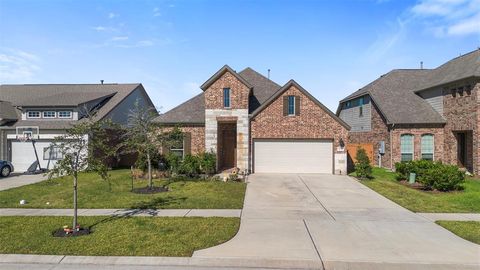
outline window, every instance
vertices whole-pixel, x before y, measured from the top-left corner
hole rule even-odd
[[[27,111],[27,118],[40,118],[40,112],[38,111]]]
[[[426,134],[421,136],[421,151],[422,159],[427,160],[433,160],[434,158],[434,136],[431,134]]]
[[[350,108],[351,106],[351,101],[347,101],[346,104],[346,108]]]
[[[43,150],[43,160],[59,160],[63,159],[63,155],[60,148],[57,146],[52,145],[48,147],[45,147]]]
[[[359,117],[363,117],[363,106],[360,106],[359,109]]]
[[[224,108],[230,108],[230,88],[224,88],[223,91],[223,100]]]
[[[288,96],[288,115],[295,115],[295,96]]]
[[[56,116],[56,112],[54,111],[43,111],[42,114],[43,114],[43,118],[55,118]]]
[[[58,117],[61,118],[72,118],[72,111],[59,111],[58,113]]]
[[[364,104],[364,97],[360,97],[359,100],[359,106],[365,105]]]
[[[410,134],[404,134],[402,135],[401,136],[401,143],[400,141],[401,147],[401,161],[411,161],[413,160],[414,146],[414,136]]]
[[[170,152],[182,158],[184,157],[184,140],[182,139],[175,143],[174,144],[170,149]]]

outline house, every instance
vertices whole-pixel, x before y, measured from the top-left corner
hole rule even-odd
[[[475,174],[480,174],[480,50],[476,50],[453,59],[434,69],[400,69],[394,70],[384,75],[340,101],[337,114],[340,118],[352,127],[348,137],[349,144],[372,144],[375,151],[373,158],[376,165],[393,169],[396,162],[418,159],[435,160],[458,165]]]
[[[346,155],[344,148],[347,141],[349,126],[321,103],[293,79],[281,86],[250,68],[237,72],[225,65],[200,87],[203,92],[158,117],[156,121],[164,127],[180,126],[185,135],[183,144],[168,150],[175,151],[181,155],[205,152],[214,152],[217,156],[217,170],[236,168],[243,172],[304,173],[346,173]]]
[[[106,118],[110,118],[114,122],[122,125],[126,124],[127,115],[137,101],[141,106],[155,107],[141,84],[105,84],[42,84],[20,85],[0,85],[0,159],[11,161],[17,172],[26,172],[36,163],[35,151],[31,142],[22,142],[21,138],[28,135],[35,139],[35,144],[41,167],[46,168],[52,168],[56,161],[61,158],[58,148],[51,147],[55,137],[64,135],[66,130],[84,119],[86,115],[94,112],[94,118],[98,120]]]

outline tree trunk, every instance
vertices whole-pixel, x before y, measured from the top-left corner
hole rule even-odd
[[[74,177],[74,186],[73,184],[74,192],[73,204],[74,209],[73,224],[73,228],[71,229],[75,230],[77,225],[78,225],[77,218],[78,207],[77,202],[77,181],[78,179],[77,172],[74,172],[73,179]]]
[[[147,151],[148,170],[148,174],[149,188],[152,189],[153,187],[152,177],[151,164],[151,159],[149,151]]]

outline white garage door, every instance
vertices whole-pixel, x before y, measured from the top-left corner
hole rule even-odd
[[[254,142],[254,171],[257,173],[325,173],[332,174],[333,170],[333,143],[330,141],[289,141],[273,140],[271,141],[258,141]]]
[[[11,146],[12,156],[12,163],[14,167],[16,172],[24,172],[28,171],[28,168],[33,165],[36,161],[35,153],[31,142],[26,142],[12,141]],[[53,141],[37,141],[35,145],[36,147],[41,166],[43,168],[47,168],[47,166],[51,169],[56,161],[51,159],[49,164],[49,151],[44,157],[44,151],[49,148]]]

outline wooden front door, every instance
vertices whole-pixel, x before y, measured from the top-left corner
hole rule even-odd
[[[237,146],[236,137],[236,130],[234,129],[226,129],[222,131],[222,142],[221,161],[222,159],[221,165],[222,169],[226,169],[233,168],[236,166],[236,144]]]

